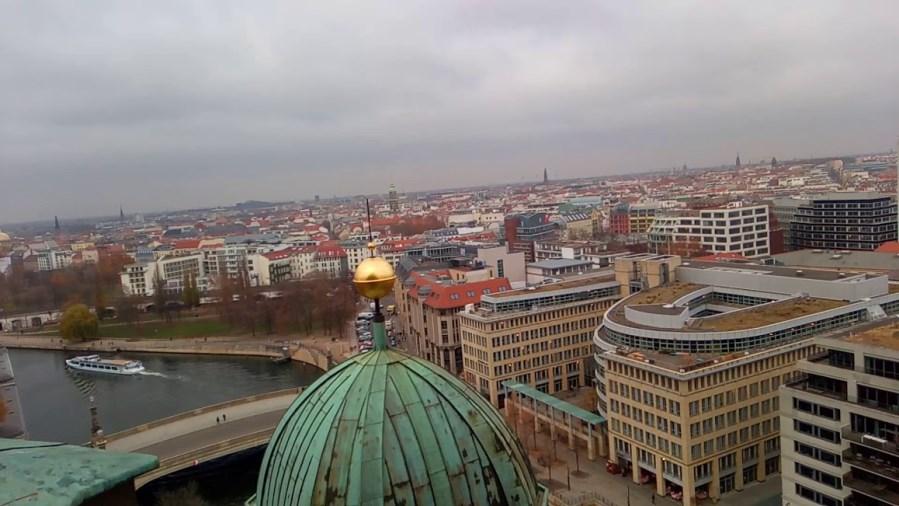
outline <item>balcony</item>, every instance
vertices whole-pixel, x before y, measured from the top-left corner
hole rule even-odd
[[[861,448],[849,448],[842,453],[843,461],[851,466],[860,468],[867,471],[895,481],[899,483],[899,466],[884,455],[879,455],[875,452]]]
[[[857,444],[899,457],[899,446],[896,442],[883,438],[879,438],[871,435],[853,431],[850,427],[844,427],[841,433],[843,438]]]
[[[863,472],[859,473],[852,471],[843,476],[843,485],[855,492],[892,504],[899,504],[899,494],[894,487],[890,487],[886,482],[876,478],[872,480],[870,474]]]
[[[809,384],[808,380],[808,376],[803,376],[785,384],[786,387],[805,392],[826,397],[837,400],[846,401],[847,397],[845,390],[839,391],[830,390],[816,385]]]

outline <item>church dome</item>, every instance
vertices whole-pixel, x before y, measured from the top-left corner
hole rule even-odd
[[[532,505],[543,502],[543,489],[537,484],[528,460],[518,440],[497,411],[473,390],[440,367],[394,350],[384,349],[356,355],[327,373],[307,389],[291,405],[275,430],[262,461],[255,500],[257,506],[368,504]]]

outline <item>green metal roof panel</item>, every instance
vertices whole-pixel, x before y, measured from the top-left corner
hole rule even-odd
[[[79,446],[22,440],[0,439],[0,504],[55,506],[79,505],[86,500],[102,493],[136,476],[156,468],[158,464],[157,457],[143,454],[110,452]]]
[[[502,386],[509,390],[517,392],[534,399],[555,409],[592,424],[597,425],[606,424],[605,418],[595,413],[590,412],[580,407],[542,392],[526,384],[511,380],[503,382]]]
[[[317,504],[375,505],[390,504],[418,505],[433,504],[526,505],[541,503],[543,496],[519,442],[497,411],[473,390],[440,367],[389,348],[358,355],[337,366],[304,391],[289,408],[272,437],[262,464],[254,503],[259,506],[281,506]]]

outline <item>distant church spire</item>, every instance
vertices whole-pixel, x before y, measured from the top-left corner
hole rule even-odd
[[[548,183],[548,169],[546,168],[544,168],[543,181],[544,184]]]
[[[736,157],[736,161],[735,166],[739,168],[740,166],[741,168],[741,162],[739,154],[739,152]]]

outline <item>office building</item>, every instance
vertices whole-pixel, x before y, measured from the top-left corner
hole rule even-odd
[[[644,234],[648,232],[651,226],[655,222],[655,217],[658,211],[657,204],[653,203],[638,203],[634,204],[630,204],[627,209],[628,215],[628,233],[633,234]]]
[[[793,217],[790,232],[793,249],[874,250],[883,243],[897,240],[897,207],[895,195],[872,193],[848,192],[846,193],[831,193],[810,198],[808,202],[798,207]]]
[[[533,262],[535,259],[534,242],[558,239],[560,231],[558,222],[550,221],[548,214],[540,212],[509,215],[504,222],[505,238],[509,252],[525,252],[526,262]]]
[[[612,275],[607,272],[578,275],[550,284],[518,290],[492,293],[481,296],[479,304],[470,306],[459,314],[462,339],[462,354],[466,381],[498,407],[504,406],[502,383],[509,380],[531,385],[545,393],[575,389],[592,383],[592,334],[604,311],[619,299],[619,286]]]
[[[770,254],[768,205],[744,205],[737,202],[722,207],[699,209],[678,209],[656,214],[655,219],[649,230],[650,251],[660,254],[675,254],[686,257],[717,253],[735,253],[747,257],[760,257]]]
[[[887,276],[848,271],[822,271],[739,263],[716,263],[685,260],[674,269],[670,282],[633,293],[610,308],[595,336],[598,410],[608,421],[610,461],[629,471],[635,483],[654,483],[657,495],[672,493],[687,505],[706,497],[714,500],[780,470],[780,400],[778,388],[796,377],[795,363],[815,352],[814,336],[879,319],[899,309],[899,294],[889,293]],[[628,268],[621,268],[615,275],[627,276]]]
[[[498,245],[494,246],[476,247],[476,258],[484,263],[485,265],[493,267],[496,277],[508,279],[512,288],[518,288],[523,287],[526,283],[526,265],[524,252],[511,253],[507,251],[506,246]]]
[[[899,328],[893,320],[882,320],[848,331],[815,337],[815,344],[822,351],[797,364],[801,377],[782,388],[780,398],[781,409],[782,491],[784,502],[794,505],[861,506],[899,505],[899,336]]]

